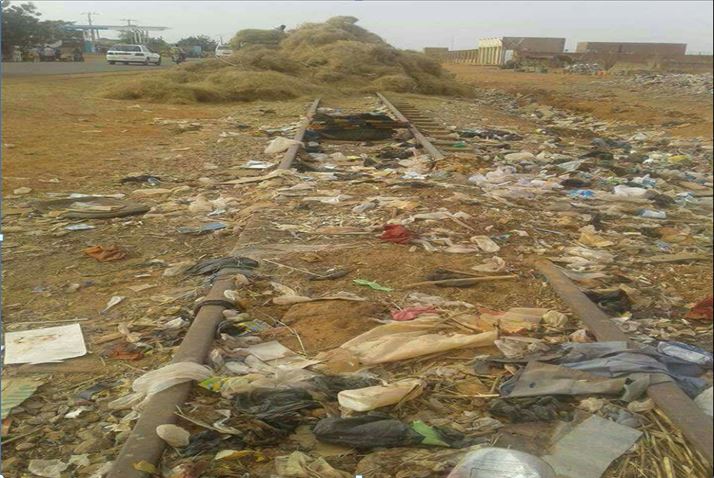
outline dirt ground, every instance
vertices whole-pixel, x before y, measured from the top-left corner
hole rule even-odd
[[[491,67],[457,64],[448,64],[444,66],[462,81],[484,88],[490,88],[530,97],[540,103],[582,114],[588,114],[602,120],[623,122],[635,126],[654,126],[663,128],[674,136],[691,137],[711,137],[713,131],[711,98],[694,97],[685,93],[649,91],[645,94],[644,88],[612,86],[612,77],[568,74],[558,72],[540,73],[519,72]]]
[[[556,252],[576,243],[580,218],[554,226],[560,211],[477,200],[460,202],[453,197],[473,193],[465,177],[488,168],[488,160],[468,164],[458,158],[435,169],[454,175],[454,185],[418,187],[398,178],[381,183],[355,175],[341,181],[320,180],[316,196],[351,195],[337,206],[270,193],[300,183],[297,177],[245,186],[227,186],[221,182],[264,173],[236,168],[250,159],[265,160],[266,128],[279,128],[297,121],[311,100],[182,106],[110,100],[98,95],[106,85],[133,73],[4,78],[2,94],[3,328],[7,331],[80,322],[90,354],[62,363],[5,368],[8,378],[39,373],[45,385],[3,422],[5,437],[13,440],[2,450],[5,476],[25,476],[27,461],[41,457],[62,458],[88,453],[90,464],[71,476],[89,476],[112,458],[129,432],[121,414],[106,409],[106,402],[124,394],[133,379],[166,363],[184,333],[156,328],[174,318],[190,319],[192,307],[210,285],[205,278],[165,275],[167,267],[230,254],[232,250],[278,244],[328,244],[328,248],[312,253],[289,253],[260,269],[266,276],[242,297],[253,315],[277,327],[262,335],[312,357],[377,326],[404,303],[407,292],[437,268],[466,271],[478,262],[462,254],[434,253],[375,240],[382,224],[398,216],[445,207],[465,213],[462,223],[416,222],[409,228],[422,236],[442,227],[456,243],[477,235],[500,237],[504,244],[499,252],[514,279],[467,288],[415,287],[422,293],[444,296],[489,310],[529,307],[568,310],[527,262],[531,249]],[[680,138],[704,137],[703,144],[711,146],[712,108],[700,98],[668,99],[622,88],[605,87],[599,78],[515,72],[450,65],[459,78],[485,88],[526,96],[539,103],[617,123],[619,130],[663,129]],[[670,297],[667,311],[646,306],[635,312],[635,318],[680,317],[690,304],[711,294],[712,273],[711,260],[681,264],[645,265],[633,272],[627,264],[618,268],[618,277],[656,298]],[[65,223],[35,213],[30,202],[62,193],[124,194],[154,207],[144,216],[94,221],[95,230],[65,231]],[[508,129],[526,137],[539,127],[533,121],[500,108],[468,99],[409,96],[405,98],[448,128],[484,126]],[[421,407],[415,402],[398,410],[399,418],[429,418],[485,405],[482,398],[472,398],[473,390],[454,380]],[[711,323],[673,324],[664,319],[657,326],[660,336],[693,342],[711,350]],[[289,306],[270,303],[281,283],[310,298],[345,290],[368,299],[364,302],[325,301]],[[349,212],[369,196],[395,196],[405,204],[380,210],[375,218]],[[228,201],[227,211],[212,218],[186,212],[197,196]],[[97,244],[121,246],[128,256],[116,262],[97,262],[82,251]],[[165,195],[143,196],[135,190],[151,189],[145,184],[120,182],[135,173],[160,176]],[[366,110],[376,106],[373,97],[325,98],[325,106]],[[230,227],[207,235],[181,234],[177,228],[197,225],[220,220]],[[692,251],[711,235],[711,223],[687,229]],[[437,373],[442,368],[415,361],[397,377]],[[623,221],[607,221],[608,233],[641,236],[639,229]],[[310,281],[310,275],[326,273],[335,268],[347,270],[350,275],[330,281]],[[369,279],[395,289],[388,293],[354,285],[353,278]],[[96,384],[105,384],[96,403],[77,398],[79,393]],[[563,133],[564,144],[588,146],[575,129]],[[336,460],[352,472],[362,454]],[[512,443],[534,442],[527,433],[513,429]],[[264,451],[269,458],[296,449],[291,444]],[[474,350],[453,354],[469,370]],[[365,150],[335,143],[326,147],[349,154]],[[201,390],[191,397],[196,406],[214,399]],[[328,228],[356,227],[358,234],[323,232]],[[566,329],[550,335],[566,336],[581,327],[573,320]],[[65,418],[76,406],[88,406],[78,419]],[[112,296],[126,297],[120,304],[102,313]],[[644,476],[616,474],[626,466],[621,460],[608,476]],[[218,476],[240,476],[238,464]],[[500,378],[485,380],[486,391],[495,389]],[[675,478],[686,477],[681,466]],[[644,251],[631,247],[631,256]]]

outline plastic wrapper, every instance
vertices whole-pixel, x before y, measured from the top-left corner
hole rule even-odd
[[[364,364],[374,364],[392,362],[449,350],[468,347],[492,346],[497,337],[497,331],[469,335],[444,332],[443,319],[437,318],[418,318],[407,322],[397,322],[377,327],[343,344],[342,348],[352,352]]]
[[[484,448],[468,454],[453,470],[447,478],[556,478],[556,474],[549,465],[539,458],[526,453],[513,450],[498,448]]]
[[[338,401],[341,407],[355,411],[363,412],[390,405],[415,398],[423,392],[424,384],[420,379],[409,379],[382,386],[375,386],[352,390],[345,390],[338,393]]]

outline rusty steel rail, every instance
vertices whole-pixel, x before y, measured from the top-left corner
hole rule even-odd
[[[384,105],[388,108],[398,121],[402,122],[407,124],[410,131],[418,143],[422,145],[423,149],[431,156],[433,160],[440,160],[445,158],[445,155],[430,142],[407,117],[402,114],[382,93],[376,93],[377,96]]]
[[[650,386],[648,390],[648,395],[664,413],[710,464],[714,464],[713,448],[713,420],[700,409],[675,383],[670,381]],[[625,333],[620,330],[612,320],[594,303],[564,274],[550,261],[546,259],[537,259],[534,266],[547,280],[559,296],[595,336],[599,341],[625,341],[634,344]]]
[[[156,433],[156,427],[163,424],[173,424],[176,420],[175,412],[187,399],[193,384],[189,381],[171,387],[152,396],[142,410],[141,415],[113,464],[107,478],[146,478],[150,475],[133,467],[136,463],[144,461],[157,466],[167,444]],[[201,307],[172,360],[171,363],[192,362],[203,364],[212,345],[217,327],[223,318],[224,305],[213,305],[222,301],[225,302],[224,291],[232,289],[235,270],[227,268],[219,272],[206,298],[207,301],[217,301]]]
[[[319,106],[321,99],[317,98],[313,102],[309,108],[301,124],[297,130],[293,139],[298,142],[302,142],[306,131]],[[284,155],[277,169],[290,169],[294,160],[296,157],[300,149],[300,144],[293,144],[288,149]]]

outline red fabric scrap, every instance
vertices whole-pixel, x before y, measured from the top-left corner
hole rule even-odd
[[[395,224],[387,224],[383,226],[384,231],[379,238],[386,241],[398,244],[407,244],[411,242],[413,236],[412,232],[405,228],[404,226]]]
[[[398,321],[407,321],[412,320],[419,316],[423,314],[430,313],[436,313],[437,309],[432,306],[425,306],[421,307],[417,306],[418,307],[409,307],[404,309],[392,311],[391,314],[393,320]]]
[[[688,319],[699,320],[703,320],[714,321],[714,297],[710,296],[694,305],[691,309],[684,317]]]

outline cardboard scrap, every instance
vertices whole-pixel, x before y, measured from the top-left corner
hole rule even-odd
[[[641,431],[593,415],[565,435],[553,446],[553,453],[542,458],[553,467],[558,476],[564,478],[600,478],[613,461],[629,450],[642,435]]]

